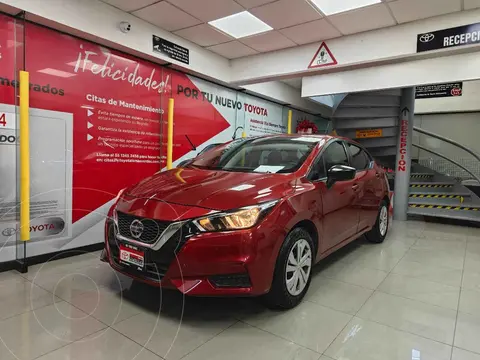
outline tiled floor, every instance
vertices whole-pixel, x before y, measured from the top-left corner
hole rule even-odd
[[[0,273],[0,359],[83,360],[150,360],[161,359],[212,360],[234,359],[291,360],[480,360],[480,229],[411,221],[406,223],[394,223],[384,244],[372,245],[360,239],[316,266],[311,287],[303,303],[293,310],[282,312],[267,310],[255,299],[229,299],[185,298],[179,293],[132,284],[131,280],[115,273],[105,264],[99,262],[99,253],[87,254],[32,267],[25,276],[12,272]]]

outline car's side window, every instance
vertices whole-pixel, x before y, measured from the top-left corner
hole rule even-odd
[[[349,165],[348,158],[344,147],[341,142],[336,141],[328,146],[323,155],[324,158],[326,171],[328,172],[329,169],[335,165]]]
[[[364,170],[369,168],[371,160],[370,159],[367,153],[361,148],[353,144],[349,143],[347,143],[347,147],[349,150],[351,157],[351,166],[358,170]]]

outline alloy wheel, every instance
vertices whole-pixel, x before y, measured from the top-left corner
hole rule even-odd
[[[286,286],[289,293],[294,296],[300,295],[307,285],[312,266],[312,253],[310,243],[304,239],[299,239],[293,246],[289,254],[287,261],[285,278],[286,280]]]
[[[387,230],[388,224],[388,211],[386,206],[383,206],[380,211],[379,222],[379,227],[380,233],[382,237],[385,236]]]

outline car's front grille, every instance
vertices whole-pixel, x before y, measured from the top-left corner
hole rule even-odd
[[[113,222],[109,222],[107,229],[108,232],[107,237],[110,251],[110,255],[116,266],[121,270],[134,276],[158,282],[163,278],[171,264],[175,259],[177,254],[182,248],[188,239],[190,232],[188,228],[189,224],[185,225],[169,238],[167,242],[158,250],[154,250],[137,246],[139,250],[144,252],[144,260],[145,264],[144,271],[140,271],[135,267],[122,264],[119,258],[120,254],[119,247],[120,244],[128,244],[128,242],[122,242],[116,238]]]
[[[167,221],[161,221],[152,219],[144,218],[121,212],[117,212],[118,224],[118,230],[121,235],[128,238],[140,241],[146,244],[153,244],[160,236],[171,223]],[[133,226],[134,222],[138,224],[140,221],[142,228],[142,232],[135,232],[135,228]],[[141,233],[139,237],[136,236]]]

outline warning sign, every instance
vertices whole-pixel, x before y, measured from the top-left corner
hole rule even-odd
[[[328,47],[325,42],[322,42],[322,43],[316,53],[309,65],[308,67],[309,69],[314,68],[337,65],[337,61]]]
[[[366,130],[357,130],[356,133],[356,138],[371,138],[382,137],[383,134],[382,129],[370,129]]]

